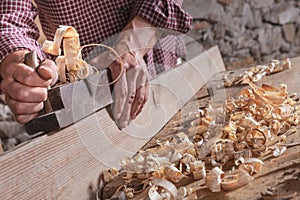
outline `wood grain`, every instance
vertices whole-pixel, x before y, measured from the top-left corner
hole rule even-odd
[[[164,125],[203,85],[214,73],[224,69],[224,65],[217,47],[214,47],[207,52],[196,57],[191,61],[181,65],[173,71],[170,71],[161,75],[150,84],[151,90],[150,94],[154,95],[149,100],[143,111],[137,120],[131,123],[129,127],[122,131],[119,130],[105,109],[103,109],[68,127],[52,134],[44,135],[34,139],[20,146],[13,151],[6,153],[0,156],[0,191],[1,199],[90,199],[92,191],[96,189],[99,176],[104,169],[114,166],[118,166],[119,160],[125,156],[131,156],[137,151],[154,135],[161,129]]]

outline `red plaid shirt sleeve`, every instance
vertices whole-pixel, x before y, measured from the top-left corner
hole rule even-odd
[[[156,27],[169,29],[173,30],[177,32],[185,33],[189,31],[192,19],[192,17],[181,8],[183,0],[146,0],[148,1],[142,0],[137,0],[135,7],[133,11],[133,16],[139,16],[147,20],[152,23]]]
[[[39,34],[38,30],[34,22],[34,19],[37,14],[36,8],[32,5],[31,0],[14,1],[10,0],[1,0],[0,11],[1,18],[0,25],[0,62],[11,52],[23,49],[35,50],[39,53],[39,57],[42,58],[45,56],[40,52],[40,47],[37,41]]]

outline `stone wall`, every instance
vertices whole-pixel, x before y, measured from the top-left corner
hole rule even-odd
[[[188,35],[199,43],[196,45],[192,42],[187,43],[188,49],[200,54],[199,44],[205,49],[215,45],[218,45],[224,59],[225,65],[229,68],[241,67],[249,64],[265,62],[274,59],[279,59],[285,57],[292,57],[300,55],[300,0],[185,0],[183,5],[185,10],[189,12],[194,17],[193,27]]]

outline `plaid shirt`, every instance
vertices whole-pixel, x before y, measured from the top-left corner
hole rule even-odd
[[[139,16],[147,20],[157,27],[169,29],[178,32],[184,33],[189,30],[191,22],[191,16],[184,11],[181,7],[183,0],[95,0],[91,1],[83,0],[35,0],[37,8],[32,5],[31,0],[1,0],[0,10],[1,14],[0,43],[0,61],[11,52],[22,49],[37,50],[40,59],[44,59],[46,55],[42,52],[37,40],[39,36],[38,30],[34,22],[34,19],[38,12],[43,30],[48,40],[53,40],[55,32],[59,25],[67,25],[75,27],[80,36],[80,40],[82,45],[94,43],[101,43],[109,37],[119,33],[134,16]],[[158,41],[155,48],[151,49],[145,58],[148,65],[148,70],[152,76],[175,65],[177,57],[182,54],[184,45],[182,41],[176,36],[168,36]]]

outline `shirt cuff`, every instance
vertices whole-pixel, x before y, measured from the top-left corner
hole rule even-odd
[[[156,27],[170,29],[181,33],[185,33],[189,31],[191,26],[192,18],[189,14],[182,9],[180,3],[182,1],[176,0],[146,0],[148,1],[142,0],[138,0],[135,7],[133,11],[133,16],[139,16],[145,19],[151,23]]]
[[[1,43],[0,52],[0,62],[9,54],[15,51],[26,49],[28,50],[32,50],[36,51],[39,59],[42,60],[46,59],[46,55],[41,51],[41,47],[39,43],[35,40],[31,38],[25,37],[21,34],[16,34],[14,33],[13,35],[9,34],[0,34],[0,45]]]

